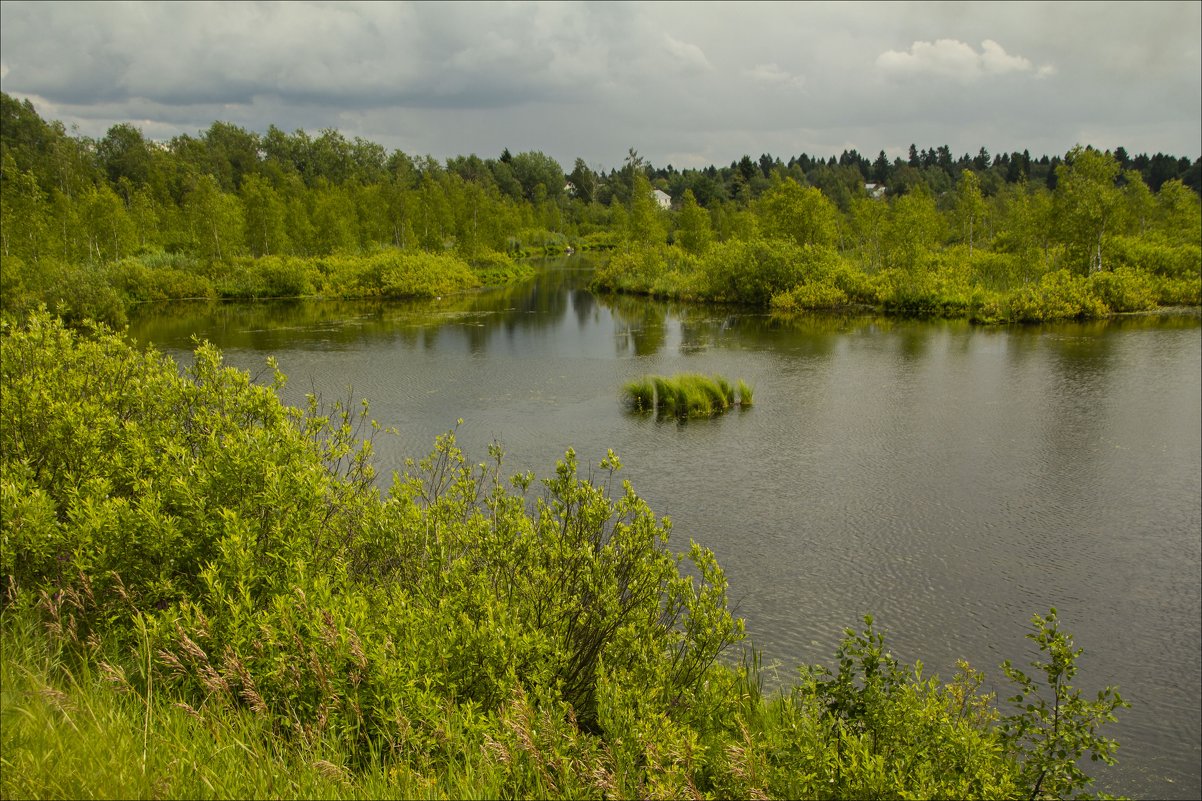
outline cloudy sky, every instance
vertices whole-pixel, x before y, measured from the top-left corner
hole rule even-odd
[[[1062,154],[1076,143],[1197,158],[1202,147],[1202,3],[1070,3],[395,3],[373,2],[197,3],[11,2],[0,2],[0,88],[87,136],[101,136],[115,122],[132,122],[154,140],[203,130],[219,119],[256,131],[335,128],[414,155],[495,157],[503,150],[543,150],[569,169],[577,156],[595,168],[618,167],[631,146],[657,166],[693,167],[728,163],[744,155],[832,155],[853,147],[870,156],[948,144],[955,154],[1029,149],[1035,155]]]

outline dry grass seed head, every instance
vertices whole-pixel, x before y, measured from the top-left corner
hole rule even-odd
[[[199,676],[201,682],[209,692],[214,694],[223,693],[230,694],[230,688],[228,682],[210,665],[206,663],[200,667]]]
[[[494,755],[497,760],[503,764],[509,765],[512,758],[509,751],[503,743],[494,739],[486,733],[484,740],[484,747],[486,751]]]
[[[209,659],[206,653],[191,639],[178,622],[175,625],[177,635],[179,639],[183,651],[196,661],[208,665]]]
[[[184,676],[187,672],[181,661],[173,654],[161,648],[157,653],[159,660],[170,669],[173,675],[180,677]]]
[[[95,598],[93,593],[91,580],[89,576],[81,570],[79,572],[80,582],[86,596],[91,603],[95,606]],[[82,611],[82,606],[79,607]]]
[[[358,636],[353,630],[348,628],[350,637],[349,642],[349,646],[352,654],[355,658],[358,665],[361,669],[366,669],[367,665],[367,660],[360,640]]]
[[[333,648],[338,644],[338,629],[332,616],[327,610],[322,610],[323,625],[322,640],[328,647]]]
[[[322,759],[313,763],[313,767],[324,777],[342,783],[346,783],[347,779],[344,769],[326,760]]]
[[[115,571],[110,571],[110,576],[113,580],[114,584],[114,588],[119,597],[124,601],[128,603],[130,602],[130,597],[126,588],[119,574]]]
[[[99,667],[103,680],[115,685],[119,692],[127,692],[131,689],[123,668],[111,664],[106,661],[102,660],[99,663]]]
[[[200,720],[203,718],[198,711],[190,705],[184,701],[174,702],[174,706],[180,708],[191,717],[196,720]]]
[[[76,707],[70,700],[67,694],[55,688],[48,686],[44,686],[37,691],[37,695],[47,700],[57,711],[66,713],[76,711]]]

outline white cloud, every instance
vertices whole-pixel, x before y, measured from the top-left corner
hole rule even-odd
[[[1025,56],[1008,54],[1002,46],[992,39],[983,40],[980,52],[964,42],[953,39],[939,39],[933,42],[915,41],[908,51],[889,50],[881,54],[876,61],[877,66],[889,73],[901,75],[932,75],[968,82],[987,76],[1014,73],[1031,73],[1041,78],[1055,72],[1053,65],[1043,65],[1038,68]]]
[[[1025,57],[1007,54],[1002,46],[990,38],[982,42],[982,51],[981,62],[985,72],[993,74],[1002,74],[1010,72],[1027,72],[1033,69],[1032,63]]]
[[[664,39],[665,49],[679,65],[688,68],[712,71],[713,66],[701,48],[695,44],[683,42],[665,33]]]
[[[800,87],[804,85],[804,76],[791,74],[774,63],[766,63],[744,70],[744,75],[758,82],[773,85],[783,85]]]

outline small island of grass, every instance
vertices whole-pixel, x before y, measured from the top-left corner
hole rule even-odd
[[[634,411],[656,411],[659,416],[680,418],[713,416],[736,406],[744,408],[751,406],[753,401],[753,390],[740,378],[734,386],[727,378],[718,375],[708,376],[696,373],[680,373],[671,377],[659,376],[644,376],[626,383],[623,388],[623,397]]]

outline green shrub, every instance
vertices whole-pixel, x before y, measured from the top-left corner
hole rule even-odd
[[[704,276],[699,272],[697,258],[680,247],[665,245],[627,245],[617,251],[603,264],[596,268],[592,284],[593,288],[600,291],[626,292],[670,298],[697,298],[704,294]]]
[[[1158,277],[1155,281],[1155,291],[1158,304],[1164,306],[1197,306],[1202,305],[1202,278],[1188,278],[1176,279],[1164,277]]]
[[[105,272],[108,283],[132,303],[141,302],[185,299],[212,298],[217,294],[210,280],[195,272],[168,265],[172,262],[166,259],[124,258],[107,266]],[[147,261],[157,265],[148,267]]]
[[[1073,274],[1066,270],[1057,270],[1043,276],[1037,284],[1027,285],[1011,293],[1005,302],[1008,308],[1007,319],[1016,322],[1036,322],[1046,320],[1103,317],[1109,312],[1103,301],[1092,292],[1088,279]]]
[[[1185,243],[1172,244],[1149,237],[1114,237],[1109,244],[1109,264],[1115,268],[1126,267],[1139,272],[1149,273],[1166,278],[1189,279],[1202,276],[1202,248],[1195,244]]]
[[[837,259],[832,249],[815,246],[801,246],[781,240],[754,239],[750,240],[732,240],[712,246],[702,257],[701,269],[706,278],[707,293],[714,299],[767,307],[773,295],[790,289],[805,280],[822,279],[833,269]]]
[[[482,284],[488,286],[507,284],[533,275],[534,270],[530,265],[517,262],[508,255],[494,251],[480,251],[467,258],[467,262]]]
[[[773,295],[771,302],[772,311],[786,314],[812,310],[824,310],[840,308],[848,304],[848,296],[843,290],[828,283],[805,283],[798,285],[791,290]]]
[[[1089,279],[1089,288],[1111,311],[1117,313],[1141,311],[1155,308],[1157,304],[1156,283],[1153,276],[1127,267],[1119,267],[1112,271],[1103,271],[1092,274]]]

